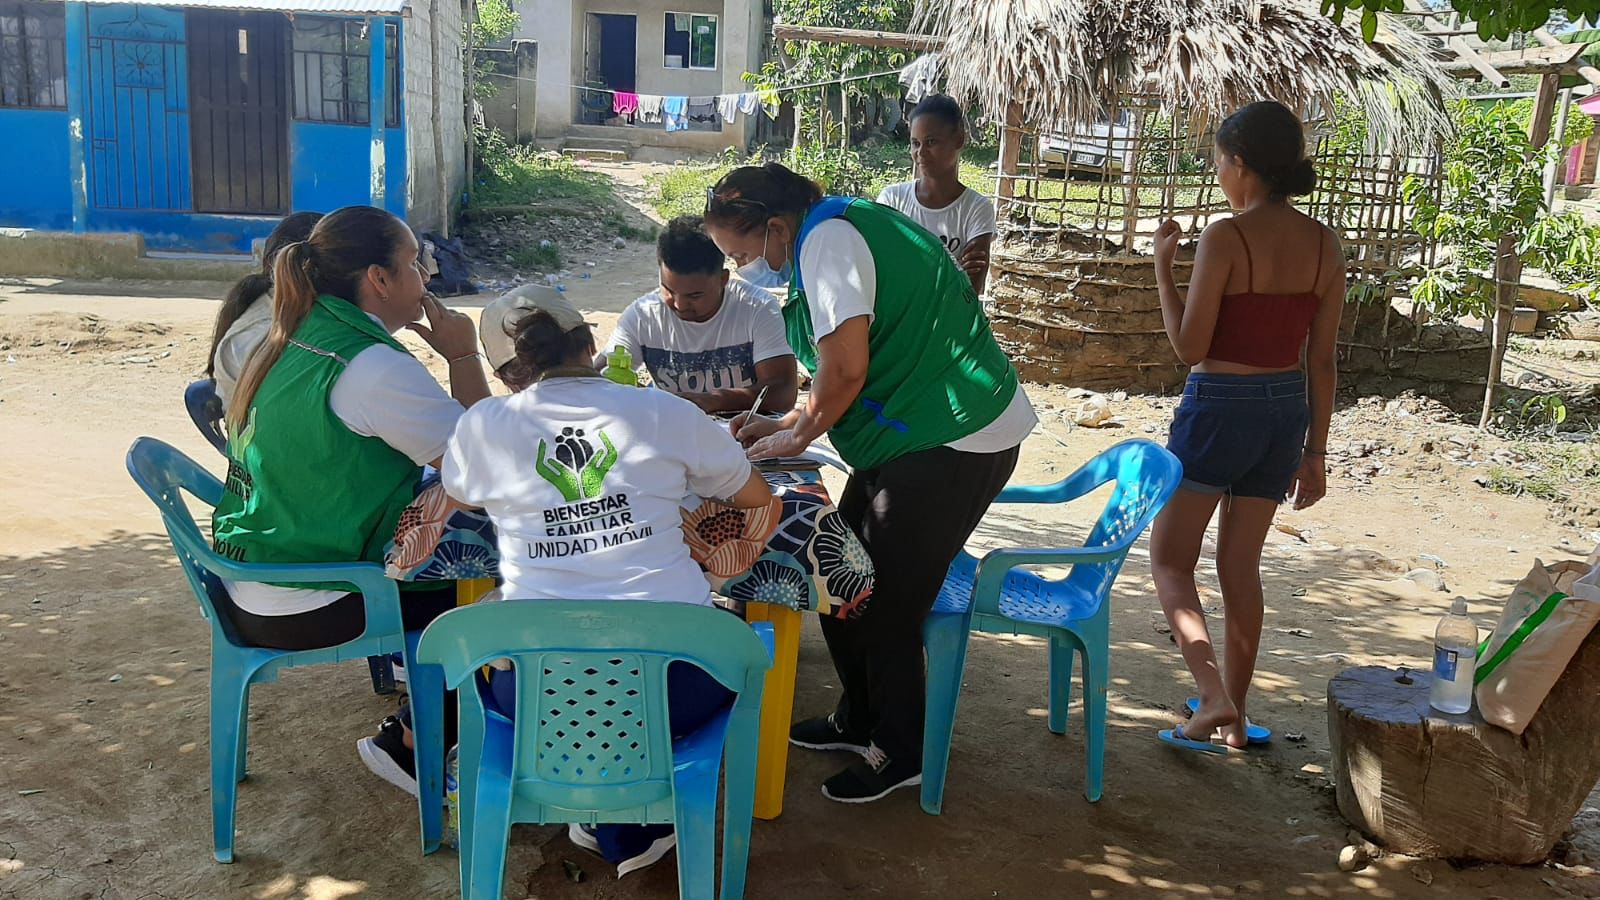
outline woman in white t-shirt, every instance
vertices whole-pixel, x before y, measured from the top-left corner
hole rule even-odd
[[[261,269],[244,276],[230,290],[218,311],[214,327],[206,374],[216,382],[216,394],[226,407],[252,353],[265,339],[272,323],[273,307],[271,294],[273,269],[278,253],[286,246],[306,239],[323,214],[315,212],[296,212],[282,219],[269,235],[264,244]]]
[[[482,401],[461,417],[442,462],[442,482],[453,499],[486,510],[498,533],[503,596],[513,603],[547,599],[627,599],[711,605],[709,583],[691,556],[681,528],[681,501],[689,495],[720,498],[738,508],[759,508],[774,502],[769,488],[726,429],[690,402],[662,390],[644,390],[607,380],[594,369],[595,338],[581,314],[558,292],[541,292],[520,296],[512,338],[518,363],[533,383],[514,395]],[[659,861],[676,843],[670,826],[604,825],[594,828],[572,825],[568,835],[579,846],[602,854],[624,874]],[[696,730],[731,701],[731,693],[702,669],[676,663],[667,670],[672,733],[676,737]],[[490,684],[497,706],[508,714],[515,710],[515,677],[498,669]]]
[[[965,116],[959,104],[949,96],[935,94],[926,97],[910,112],[910,147],[916,179],[886,187],[876,201],[898,210],[937,236],[970,279],[976,293],[983,294],[986,283],[990,249],[995,229],[995,211],[990,198],[963,185],[959,179],[959,158],[968,138]]]

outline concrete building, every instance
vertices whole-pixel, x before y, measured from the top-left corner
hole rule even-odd
[[[753,129],[753,117],[741,115],[729,123],[716,118],[692,123],[686,131],[667,132],[661,123],[613,114],[613,95],[593,89],[702,99],[751,89],[742,75],[760,70],[766,20],[763,0],[518,0],[521,23],[516,38],[538,41],[535,134],[540,139],[613,139],[635,146],[665,147],[708,152],[747,144]]]
[[[0,0],[0,135],[0,169],[13,175],[0,197],[0,225],[84,233],[134,233],[156,250],[245,251],[287,212],[367,203],[389,209],[421,229],[438,230],[459,206],[466,179],[462,0],[168,0],[160,5],[41,0]]]

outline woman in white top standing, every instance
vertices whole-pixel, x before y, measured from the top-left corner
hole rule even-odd
[[[963,185],[959,179],[960,155],[968,140],[965,116],[959,104],[949,96],[936,94],[925,97],[910,112],[910,147],[916,179],[884,188],[876,202],[896,209],[938,237],[972,282],[974,290],[981,295],[985,288],[990,248],[995,230],[995,213],[991,199]]]
[[[486,509],[498,533],[503,596],[509,601],[631,599],[711,605],[708,580],[691,557],[681,527],[681,502],[687,495],[720,498],[738,508],[759,508],[774,502],[770,489],[725,428],[689,401],[661,390],[645,390],[608,381],[592,366],[596,350],[592,331],[581,315],[561,294],[548,290],[518,296],[513,339],[519,370],[532,382],[518,393],[481,402],[461,417],[442,462],[442,482],[453,499]],[[570,826],[570,840],[617,865],[619,877],[660,860],[676,843],[670,825],[602,825],[595,828]],[[691,733],[728,705],[733,695],[705,671],[683,663],[668,667],[669,710],[673,737]],[[508,715],[515,712],[515,677],[498,669],[490,684],[497,706]]]
[[[251,354],[266,338],[273,320],[272,274],[277,255],[284,247],[307,239],[323,214],[315,212],[296,212],[282,219],[266,239],[263,249],[261,269],[244,276],[230,290],[219,309],[215,322],[206,375],[216,381],[216,393],[225,407],[230,402],[234,388],[243,373]]]

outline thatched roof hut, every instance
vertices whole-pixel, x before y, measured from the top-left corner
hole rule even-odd
[[[1398,270],[1431,254],[1407,228],[1398,184],[1408,173],[1431,177],[1434,151],[1451,126],[1446,106],[1452,83],[1439,64],[1448,58],[1438,42],[1392,19],[1383,19],[1373,44],[1363,42],[1356,19],[1337,25],[1308,3],[1261,0],[920,0],[919,29],[939,38],[948,92],[974,102],[1003,129],[998,208],[1000,225],[990,282],[996,329],[1027,378],[1082,385],[1158,388],[1180,383],[1183,374],[1162,332],[1149,240],[1159,221],[1171,217],[1196,230],[1230,212],[1211,172],[1211,134],[1224,116],[1248,102],[1272,97],[1299,111],[1313,126],[1321,184],[1307,210],[1345,232],[1353,277],[1386,303]]]
[[[1384,19],[1371,45],[1362,40],[1354,15],[1342,27],[1318,12],[1317,4],[1266,0],[921,0],[917,16],[923,30],[942,38],[948,90],[977,103],[998,122],[1015,103],[1026,122],[1089,125],[1122,94],[1137,93],[1158,101],[1166,111],[1185,110],[1198,117],[1219,119],[1248,102],[1271,97],[1308,115],[1327,108],[1336,97],[1357,104],[1379,146],[1431,141],[1450,129],[1442,95],[1449,80],[1438,64],[1444,59],[1436,42],[1394,20]]]

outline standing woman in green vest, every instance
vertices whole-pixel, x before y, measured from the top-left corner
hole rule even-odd
[[[899,788],[920,784],[926,683],[921,629],[950,564],[1013,472],[1022,442],[1038,421],[1011,365],[995,341],[970,280],[935,236],[891,208],[860,199],[825,197],[812,181],[776,163],[735,169],[709,191],[704,228],[747,278],[760,283],[788,277],[788,297],[783,309],[789,343],[814,378],[806,403],[780,420],[736,418],[735,431],[755,459],[796,455],[825,433],[854,471],[837,505],[871,554],[877,576],[873,597],[859,619],[822,618],[823,630],[843,691],[834,713],[793,725],[790,742],[811,749],[856,751],[863,759],[824,782],[823,794],[840,802],[864,804]]]
[[[218,553],[240,562],[285,564],[363,561],[381,563],[402,511],[418,493],[424,464],[438,464],[463,409],[490,395],[470,318],[441,306],[426,290],[418,242],[407,224],[386,211],[358,205],[322,217],[307,239],[281,249],[275,265],[273,322],[264,343],[254,352],[236,388],[227,413],[229,467],[224,493],[213,515],[213,536]],[[366,627],[363,599],[338,583],[270,584],[224,582],[223,609],[246,644],[292,650],[334,646],[359,636]],[[407,730],[393,717],[357,747],[373,772],[414,794],[416,790]],[[422,590],[402,583],[402,616],[407,630],[415,630],[454,605],[454,584]],[[449,362],[453,398],[392,335],[411,328]]]

